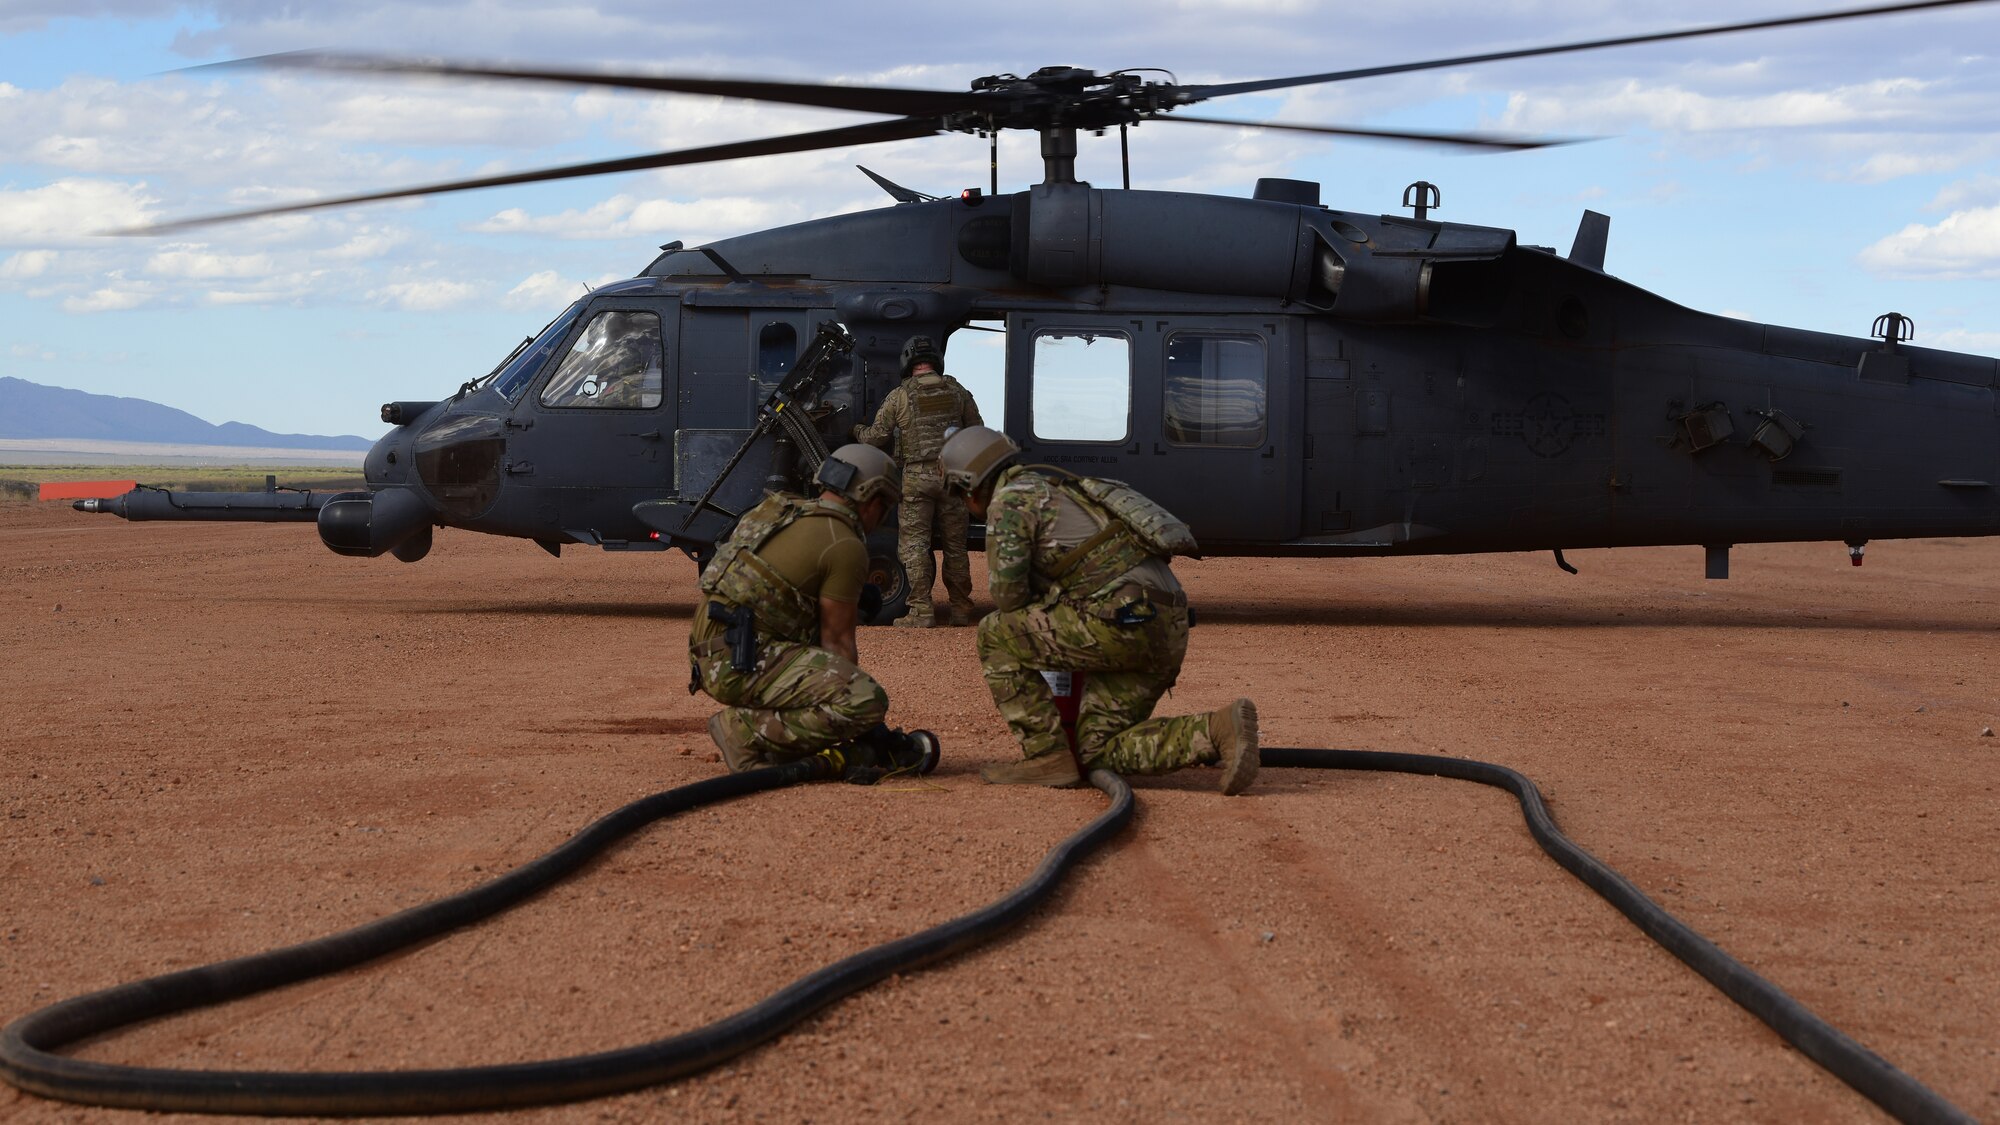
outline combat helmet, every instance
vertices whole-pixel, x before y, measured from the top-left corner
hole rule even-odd
[[[943,356],[931,337],[923,335],[914,335],[907,340],[901,353],[900,374],[907,379],[918,362],[929,361],[937,371],[942,372],[944,368]]]
[[[899,503],[902,495],[902,475],[899,466],[888,454],[873,446],[861,443],[849,443],[833,451],[822,465],[815,479],[822,487],[839,493],[859,505],[879,495],[892,504]]]
[[[1020,452],[1020,446],[1004,433],[985,426],[970,426],[958,430],[947,439],[939,453],[947,487],[963,494],[971,494],[992,478],[1003,467],[1012,463]]]

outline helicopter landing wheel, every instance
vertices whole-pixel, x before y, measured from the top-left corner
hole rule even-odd
[[[907,612],[910,587],[907,575],[899,559],[895,555],[871,554],[865,582],[879,589],[881,598],[879,607],[863,616],[862,623],[869,625],[887,625]]]

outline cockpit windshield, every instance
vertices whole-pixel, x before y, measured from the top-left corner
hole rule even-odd
[[[582,310],[584,302],[578,301],[558,316],[530,341],[526,341],[488,377],[487,381],[509,399],[515,398],[548,356],[554,352]]]

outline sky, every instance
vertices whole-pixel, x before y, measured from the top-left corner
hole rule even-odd
[[[543,0],[210,0],[0,0],[0,376],[166,403],[213,422],[240,421],[281,432],[377,435],[382,401],[439,398],[487,369],[589,287],[637,273],[670,240],[687,244],[890,203],[854,164],[934,195],[987,184],[985,140],[954,136],[327,210],[139,238],[105,232],[193,215],[841,126],[878,118],[809,108],[562,86],[189,67],[271,52],[325,49],[578,68],[963,90],[974,77],[1059,66],[1166,69],[1185,84],[1296,75],[1817,11],[1799,0],[1685,0],[1676,6],[1582,0],[1408,0],[1391,6],[1294,0],[1154,0],[1089,4],[1035,0],[983,5]],[[1190,112],[1238,119],[1594,138],[1587,143],[1506,155],[1245,129],[1146,124],[1130,134],[1134,187],[1247,196],[1262,175],[1315,180],[1330,207],[1397,214],[1405,184],[1427,179],[1443,193],[1436,219],[1512,228],[1523,242],[1568,250],[1584,208],[1611,215],[1607,271],[1691,308],[1858,337],[1891,309],[1915,320],[1917,344],[2000,355],[2000,66],[2000,3],[1956,9],[1392,76],[1207,102]],[[1117,137],[1083,137],[1078,176],[1103,186],[1119,184]],[[1002,191],[1040,179],[1035,136],[1002,141]]]

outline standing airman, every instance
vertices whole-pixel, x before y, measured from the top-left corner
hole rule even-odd
[[[947,494],[937,459],[949,431],[982,423],[971,392],[943,371],[943,357],[930,336],[912,336],[901,354],[902,382],[885,398],[872,425],[854,427],[854,440],[889,450],[893,434],[895,457],[904,469],[903,496],[899,509],[899,557],[910,585],[907,614],[894,622],[897,626],[928,627],[936,623],[933,605],[934,560],[931,544],[935,524],[943,552],[943,579],[949,602],[947,622],[952,625],[972,624],[970,566],[967,552],[968,516],[963,500]]]

